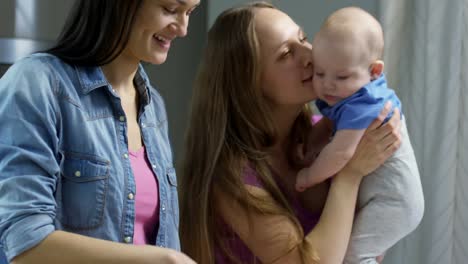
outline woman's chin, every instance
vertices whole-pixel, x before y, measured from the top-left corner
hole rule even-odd
[[[156,65],[160,65],[164,63],[167,59],[167,53],[163,54],[157,54],[151,57],[144,60],[142,60],[148,63]]]

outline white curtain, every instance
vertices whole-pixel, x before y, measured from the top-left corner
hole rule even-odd
[[[468,0],[380,0],[379,5],[379,12],[384,30],[386,42],[385,56],[386,70],[390,85],[396,90],[403,103],[403,111],[407,119],[411,138],[418,161],[424,190],[426,208],[423,220],[418,229],[390,250],[384,261],[385,264],[468,264],[468,112]]]

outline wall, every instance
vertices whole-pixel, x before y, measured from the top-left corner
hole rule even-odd
[[[0,37],[10,37],[26,38],[45,41],[51,41],[55,40],[59,33],[65,20],[69,10],[73,3],[73,0],[2,0],[0,3]]]
[[[279,8],[291,16],[298,24],[302,26],[308,35],[312,37],[314,33],[316,33],[324,19],[333,11],[339,8],[352,5],[361,7],[376,16],[377,16],[378,5],[378,1],[358,0],[332,0],[322,1],[300,0],[273,0],[272,3]],[[225,9],[242,3],[253,2],[245,0],[214,0],[209,2],[209,18],[208,16],[209,25],[212,25],[217,15]]]

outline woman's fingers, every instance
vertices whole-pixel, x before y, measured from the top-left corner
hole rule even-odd
[[[374,170],[392,156],[399,147],[401,143],[401,135],[400,131],[401,123],[401,119],[399,110],[395,108],[393,116],[383,126],[382,123],[390,111],[391,104],[387,103],[377,119],[369,127],[366,131],[360,143],[357,148],[350,165],[347,167],[350,167],[356,171],[361,171],[362,175],[366,175]]]
[[[378,127],[374,127],[380,122],[381,116],[372,123],[372,129],[370,126],[366,131],[364,137],[374,142],[378,142],[385,138],[390,136],[394,140],[398,140],[400,136],[401,120],[400,113],[399,109],[395,108],[394,113],[390,119],[384,124]],[[388,112],[385,108],[382,113]]]
[[[383,122],[391,110],[391,103],[389,100],[384,106],[384,107],[375,121],[374,120],[368,128],[368,130],[374,130],[381,126]]]
[[[399,109],[397,108],[395,108],[392,116],[388,122],[389,125],[391,126],[399,129],[401,126],[401,114]]]

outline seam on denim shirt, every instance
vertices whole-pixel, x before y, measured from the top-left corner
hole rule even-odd
[[[54,68],[47,59],[40,59],[40,61],[48,66],[48,69],[53,79],[52,78],[51,87],[52,92],[55,96],[57,100],[58,99],[59,91],[59,81],[55,71],[53,70]],[[61,114],[59,110],[60,109],[57,101],[55,100],[52,101],[54,102],[51,102],[53,105],[57,120],[61,120]]]
[[[88,121],[92,121],[108,118],[114,118],[114,115],[110,114],[106,115],[99,115],[95,116],[92,118],[91,119],[88,115],[85,120]]]
[[[145,126],[148,127],[156,128],[160,129],[164,124],[166,121],[166,120],[164,121],[159,121],[156,123],[146,123],[145,121]]]
[[[102,164],[103,165],[110,165],[111,163],[111,161],[95,155],[84,153],[72,152],[74,151],[61,150],[62,154],[64,154],[65,158],[67,155],[69,156],[86,159],[94,161]]]
[[[157,126],[159,129],[163,128],[163,127],[167,122],[167,118],[166,120],[160,121],[158,122]]]
[[[145,126],[148,127],[153,127],[153,128],[157,127],[155,123],[146,123],[145,121]]]
[[[60,90],[60,84],[56,71],[55,71],[53,66],[48,59],[42,62],[48,65],[50,73],[53,77],[52,90],[55,95],[56,95],[57,99],[62,98],[69,102],[73,105],[79,108],[81,108],[80,104],[69,97],[63,94],[63,91]],[[54,102],[56,109],[60,109],[58,107],[58,103],[56,102]]]
[[[70,98],[70,97],[60,93],[57,93],[57,98],[63,99],[70,103],[76,107],[80,109],[82,109],[80,105],[76,102]]]
[[[0,250],[4,249],[3,250],[3,251],[8,250],[7,244],[6,243],[4,239],[0,240]]]
[[[164,106],[163,101],[160,101],[161,105],[159,107],[164,113],[159,116],[155,113],[153,108],[150,108],[150,114],[154,116],[154,120],[156,120],[156,124],[153,126],[159,129],[161,129],[167,122],[167,114],[164,110]],[[153,101],[155,102],[150,102],[155,104],[155,106],[158,106],[158,101]],[[164,119],[162,121],[160,118],[162,115]],[[149,127],[149,124],[148,125]]]

